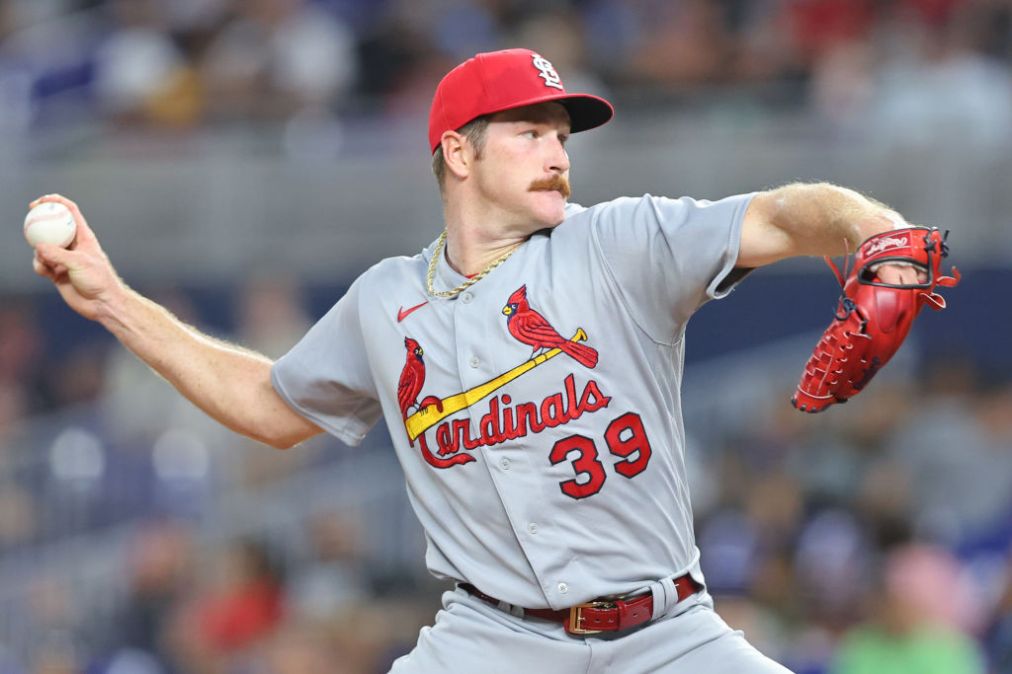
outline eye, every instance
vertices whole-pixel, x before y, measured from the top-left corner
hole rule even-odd
[[[561,144],[564,146],[566,145],[570,137],[570,135],[568,134],[560,133],[558,137]]]
[[[540,137],[540,132],[535,129],[529,129],[522,132],[521,135],[527,137],[531,139],[536,139]]]

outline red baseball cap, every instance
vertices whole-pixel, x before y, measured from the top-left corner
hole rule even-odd
[[[535,52],[525,49],[510,49],[478,54],[451,70],[440,82],[435,93],[429,117],[429,142],[432,153],[440,145],[442,134],[448,130],[456,130],[480,116],[519,107],[555,100],[564,105],[570,116],[572,133],[601,126],[614,116],[613,106],[603,98],[583,93],[567,93],[559,76],[550,62]]]

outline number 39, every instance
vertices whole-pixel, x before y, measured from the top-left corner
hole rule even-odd
[[[581,435],[571,435],[556,442],[548,456],[553,466],[570,459],[576,474],[576,478],[559,482],[561,491],[571,498],[581,499],[598,493],[604,485],[607,476],[595,443],[592,439]],[[626,478],[633,478],[645,469],[653,453],[639,414],[628,412],[614,419],[607,428],[604,438],[610,453],[623,459],[614,464],[615,471]],[[575,458],[569,459],[575,453]]]

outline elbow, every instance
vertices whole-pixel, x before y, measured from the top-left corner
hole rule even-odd
[[[305,438],[289,434],[266,434],[254,436],[254,439],[276,450],[288,450],[300,444]]]
[[[295,447],[312,437],[316,436],[322,432],[320,428],[304,419],[298,418],[296,423],[289,425],[281,423],[263,425],[248,435],[259,442],[278,450],[287,450]]]
[[[300,442],[300,438],[290,433],[283,432],[273,426],[267,425],[259,425],[255,426],[251,426],[231,427],[232,430],[254,441],[278,450],[286,450],[292,448]]]
[[[302,444],[307,439],[304,437],[297,437],[287,436],[273,441],[269,444],[273,449],[282,451],[294,448]]]
[[[295,447],[299,441],[285,438],[276,439],[272,438],[270,439],[264,439],[259,441],[276,450],[287,450]]]
[[[274,435],[247,430],[232,429],[241,435],[257,443],[265,445],[273,449],[282,450],[291,449],[296,443],[286,438]]]

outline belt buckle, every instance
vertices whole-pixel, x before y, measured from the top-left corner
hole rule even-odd
[[[573,606],[570,609],[568,626],[566,631],[571,634],[576,635],[583,636],[599,634],[606,630],[590,630],[582,628],[581,625],[583,618],[582,611],[587,608],[616,608],[616,604],[611,601],[605,601],[597,600]]]

